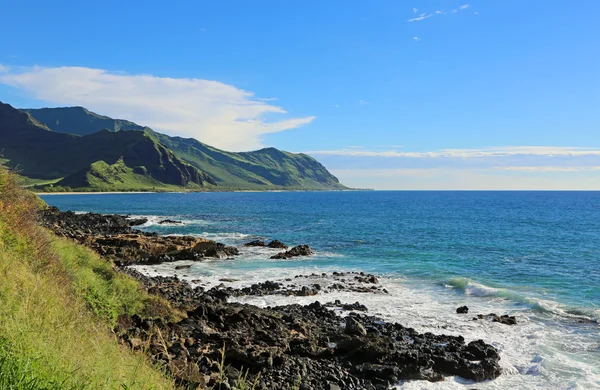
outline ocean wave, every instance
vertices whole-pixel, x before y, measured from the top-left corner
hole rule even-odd
[[[452,278],[443,285],[460,290],[466,295],[481,297],[499,298],[511,301],[528,306],[531,309],[537,311],[555,315],[577,321],[600,323],[600,309],[570,307],[555,301],[545,299],[529,297],[510,289],[487,286],[476,282],[468,278]]]
[[[178,227],[192,225],[207,225],[211,223],[210,221],[199,219],[183,219],[179,216],[168,216],[146,215],[131,215],[127,218],[132,219],[144,218],[147,219],[147,222],[137,227],[142,228],[147,228],[156,226],[167,227]],[[170,223],[160,224],[159,222],[166,220],[173,220],[179,223]]]

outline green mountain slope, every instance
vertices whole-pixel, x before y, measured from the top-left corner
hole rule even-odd
[[[170,186],[181,186],[194,188],[213,185],[214,181],[210,176],[176,157],[172,152],[150,135],[140,131],[127,131],[113,132],[105,130],[84,136],[79,136],[55,132],[33,119],[30,114],[15,109],[9,105],[0,103],[0,152],[10,167],[15,168],[24,176],[37,179],[49,179],[64,178],[58,185],[81,183],[83,187],[96,188],[100,190],[112,189],[111,184],[124,183],[131,181],[155,184],[151,187]],[[114,174],[106,176],[109,180],[100,187],[100,181],[103,176],[98,174],[98,169],[103,167],[101,162],[109,166],[121,164],[128,168],[127,172],[121,172],[118,179]],[[81,178],[87,175],[86,171],[95,179],[87,182]],[[139,185],[129,188],[118,185],[119,189],[140,189]]]
[[[170,136],[158,133],[149,128],[125,120],[113,119],[93,113],[80,107],[63,108],[29,109],[24,111],[30,114],[37,120],[56,132],[75,134],[88,134],[107,129],[113,132],[128,130],[143,132],[173,152],[176,156],[212,177],[220,189],[237,189],[258,190],[281,189],[346,189],[328,170],[315,159],[305,154],[297,154],[281,151],[274,148],[266,148],[257,151],[238,153],[224,151],[202,143],[196,140]],[[85,126],[85,130],[81,130],[78,126]]]
[[[94,133],[103,129],[107,129],[111,131],[128,130],[144,130],[144,128],[132,122],[126,120],[114,119],[93,113],[82,107],[62,107],[59,108],[25,109],[21,110],[34,116],[40,123],[44,123],[55,132],[72,134],[82,136]]]

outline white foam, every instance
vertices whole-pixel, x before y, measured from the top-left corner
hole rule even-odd
[[[176,227],[187,226],[191,225],[198,226],[210,225],[212,223],[210,221],[199,219],[186,219],[176,215],[167,216],[147,215],[129,215],[128,218],[131,219],[136,219],[143,218],[147,219],[147,222],[143,224],[135,227],[138,228],[147,228],[155,226],[170,227]],[[166,223],[160,224],[159,222],[166,220],[173,220],[179,223]]]

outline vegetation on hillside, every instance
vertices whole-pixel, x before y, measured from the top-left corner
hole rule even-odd
[[[120,314],[137,314],[147,317],[168,317],[176,314],[165,300],[147,294],[138,283],[126,275],[115,271],[109,263],[103,260],[90,250],[65,239],[57,238],[36,225],[36,214],[39,207],[43,207],[43,202],[30,192],[22,189],[15,175],[0,167],[0,389],[172,389],[172,382],[159,370],[151,365],[143,353],[135,353],[125,346],[119,344],[115,335],[111,331]]]
[[[112,165],[121,160],[138,175],[146,176],[148,181],[160,182],[166,186],[191,187],[210,185],[215,182],[209,176],[176,157],[171,151],[144,132],[134,131],[111,132],[106,130],[97,132],[83,137],[55,132],[40,124],[27,113],[15,109],[9,105],[0,103],[0,149],[9,166],[18,170],[21,175],[32,178],[48,180],[63,177],[66,182],[72,182],[78,179],[68,177],[74,174],[80,178],[86,174],[81,171],[93,170],[93,164],[100,161]],[[107,187],[111,187],[111,183],[103,183]]]
[[[203,179],[210,184],[203,186],[203,190],[317,190],[346,189],[335,176],[331,175],[323,165],[308,155],[285,152],[272,148],[268,148],[250,152],[238,153],[224,151],[202,143],[194,139],[186,139],[179,137],[173,137],[158,133],[149,128],[124,120],[111,118],[93,113],[81,107],[30,109],[24,111],[53,131],[70,135],[82,135],[109,132],[145,134],[157,143],[170,151],[177,157],[204,173],[214,181]],[[107,187],[116,190],[118,186],[106,183],[97,188],[103,190]],[[112,164],[117,160],[113,160],[104,162]],[[119,136],[113,136],[114,143]]]

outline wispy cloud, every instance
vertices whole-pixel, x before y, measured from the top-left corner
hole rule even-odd
[[[408,22],[412,22],[421,21],[430,17],[434,15],[430,14],[422,13],[417,17],[409,19]]]
[[[307,153],[319,155],[356,156],[362,157],[415,158],[461,158],[459,159],[472,158],[501,157],[522,155],[537,156],[600,156],[600,149],[594,148],[572,147],[525,146],[513,146],[511,147],[496,147],[477,149],[443,149],[436,151],[418,152],[378,151],[358,151],[342,149],[338,150],[312,151]]]
[[[57,105],[80,105],[102,114],[131,120],[171,134],[197,138],[202,141],[228,150],[245,150],[262,147],[261,135],[283,131],[311,123],[315,118],[314,116],[267,120],[273,116],[287,114],[286,110],[256,97],[254,93],[223,83],[211,80],[158,77],[150,75],[134,75],[110,72],[106,70],[80,67],[61,67],[55,68],[34,67],[18,69],[12,68],[0,73],[0,83],[26,91],[34,98]]]
[[[493,167],[493,169],[501,171],[532,172],[530,173],[541,172],[577,172],[596,171],[600,171],[600,166],[500,166],[498,167]]]
[[[419,42],[417,41],[421,41],[421,39],[419,37],[415,36],[414,38],[413,36],[413,40]]]
[[[416,17],[409,19],[408,22],[422,21],[422,20],[438,15],[444,15],[448,14],[445,11],[441,10],[436,10],[433,14],[423,13]],[[452,10],[451,13],[457,13],[464,10],[468,9],[470,6],[469,4],[464,4],[455,9]],[[415,14],[418,10],[415,8],[412,9]]]
[[[9,67],[5,66],[4,67],[1,63],[0,65],[0,73],[8,72],[10,69]]]
[[[359,103],[360,105],[364,105],[369,104],[369,102],[364,100],[360,100]]]
[[[431,190],[593,190],[600,190],[600,175],[595,171],[563,171],[559,170],[533,171],[518,171],[486,169],[461,169],[442,167],[430,168],[367,169],[331,169],[331,172],[345,184],[357,188]]]

